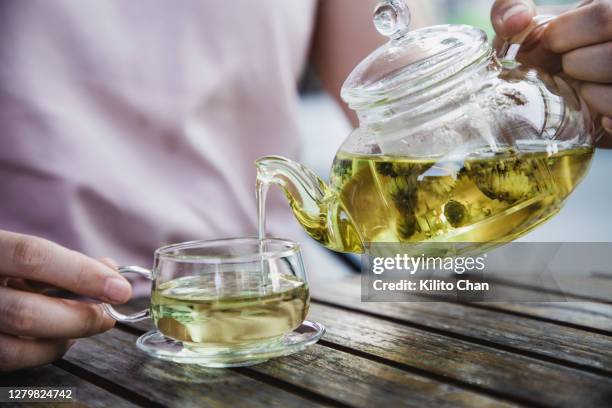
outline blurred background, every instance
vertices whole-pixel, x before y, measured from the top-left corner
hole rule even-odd
[[[612,150],[599,149],[596,154],[590,172],[583,182],[569,198],[565,206],[557,216],[520,240],[525,242],[534,241],[563,242],[612,242],[612,232],[609,208],[612,201],[612,184],[608,178],[612,173]],[[351,131],[351,127],[340,109],[320,88],[312,72],[307,72],[301,87],[301,133],[303,144],[303,163],[309,166],[324,178],[328,177],[332,160],[339,146]],[[451,23],[472,25],[484,29],[491,41],[494,35],[489,15],[493,0],[430,0],[427,13],[433,24]],[[555,13],[574,6],[577,2],[560,0],[546,1],[536,1],[540,13]]]

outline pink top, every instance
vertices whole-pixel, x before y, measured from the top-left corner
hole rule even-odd
[[[225,2],[198,0],[149,0],[145,2],[118,0],[4,0],[0,5],[0,121],[2,128],[0,150],[0,229],[40,235],[92,256],[111,256],[120,263],[151,264],[153,250],[162,245],[186,240],[255,235],[254,160],[262,155],[279,154],[298,159],[299,142],[296,121],[297,81],[305,61],[314,20],[315,1],[234,0]],[[292,236],[298,224],[287,222],[290,207],[277,193],[269,217],[273,235]]]

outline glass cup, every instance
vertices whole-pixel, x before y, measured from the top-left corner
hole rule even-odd
[[[214,367],[242,366],[255,364],[277,356],[292,354],[316,342],[325,331],[321,324],[305,321],[310,301],[309,289],[299,247],[295,242],[279,239],[234,238],[220,240],[187,242],[162,247],[155,251],[153,270],[135,266],[119,267],[119,273],[135,273],[152,280],[151,307],[131,315],[119,313],[107,304],[103,305],[107,313],[119,322],[132,322],[151,318],[157,329],[144,334],[136,341],[139,348],[156,357],[177,362],[194,363]]]

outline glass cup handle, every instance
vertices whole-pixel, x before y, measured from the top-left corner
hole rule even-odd
[[[117,311],[109,304],[103,303],[102,306],[105,312],[111,317],[117,321],[122,322],[134,322],[142,320],[149,318],[150,314],[149,309],[145,309],[135,313],[128,315],[123,314]],[[147,278],[151,280],[153,279],[151,270],[137,266],[122,266],[118,267],[119,274],[131,273],[135,273],[139,275]]]
[[[506,41],[499,52],[499,57],[502,63],[516,63],[516,58],[520,50],[521,46],[533,31],[540,27],[546,25],[552,21],[558,16],[555,15],[537,15],[532,20],[528,27],[526,28],[518,34]]]

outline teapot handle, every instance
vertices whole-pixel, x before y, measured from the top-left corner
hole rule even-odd
[[[516,58],[520,50],[521,46],[530,35],[538,28],[546,25],[558,17],[555,15],[536,15],[527,27],[518,34],[506,41],[500,50],[498,57],[504,67],[510,69],[514,68],[517,64]],[[593,137],[595,143],[601,139],[606,132],[601,125],[601,115],[597,113],[590,111],[591,116],[589,120],[593,125]]]
[[[531,21],[527,28],[526,28],[518,34],[506,41],[499,52],[499,57],[501,61],[505,65],[509,63],[512,64],[516,64],[516,58],[524,41],[538,28],[546,25],[552,21],[558,16],[554,15],[537,15]]]

